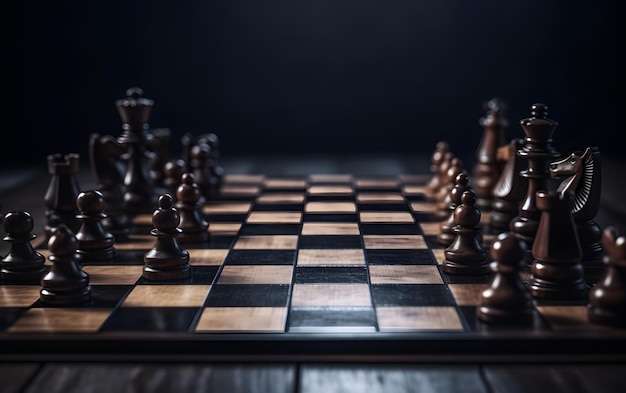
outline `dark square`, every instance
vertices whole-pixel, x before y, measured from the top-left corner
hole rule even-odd
[[[359,211],[375,211],[380,212],[384,211],[405,212],[411,212],[410,208],[407,204],[403,203],[358,203],[357,206]]]
[[[439,266],[440,272],[445,282],[452,284],[486,284],[490,283],[492,277],[492,273],[485,274],[481,275],[472,275],[450,274],[446,273],[442,270],[442,266]]]
[[[421,194],[415,194],[413,195],[405,195],[405,197],[408,201],[413,202],[424,202],[425,200],[424,196]]]
[[[240,230],[240,235],[296,235],[300,233],[301,228],[302,224],[244,224]]]
[[[5,331],[11,327],[15,322],[18,319],[28,310],[28,308],[12,307],[2,307],[0,310],[0,331]]]
[[[204,216],[209,223],[214,222],[228,222],[241,223],[245,221],[249,213],[212,213],[210,214],[205,214]]]
[[[373,301],[376,306],[455,306],[456,304],[453,296],[446,285],[440,284],[376,284],[371,286]]]
[[[291,328],[309,326],[376,326],[376,316],[373,308],[363,307],[295,307],[290,310],[288,320],[288,326]]]
[[[231,235],[214,235],[212,234],[209,239],[208,243],[203,244],[203,247],[197,246],[193,248],[204,249],[212,248],[219,249],[226,249],[230,248],[234,241],[237,236]],[[210,232],[210,226],[209,229]]]
[[[405,235],[422,234],[421,229],[418,224],[406,224],[386,223],[376,224],[364,223],[360,224],[361,233],[364,235]]]
[[[211,307],[284,307],[287,305],[290,285],[274,284],[254,284],[248,285],[226,284],[215,284],[210,291],[205,306]]]
[[[293,265],[295,258],[295,250],[231,250],[227,255],[223,265]]]
[[[152,246],[151,244],[148,248],[139,250],[116,250],[116,256],[114,262],[103,263],[98,265],[108,265],[106,266],[115,265],[144,265],[143,259],[144,255]],[[90,263],[90,264],[96,265],[96,263]]]
[[[413,216],[416,222],[420,223],[427,222],[433,222],[433,218],[431,214],[432,213],[419,212],[420,213],[414,211]]]
[[[408,249],[406,250],[365,250],[365,257],[368,264],[393,265],[436,265],[437,263],[430,249]]]
[[[361,235],[300,235],[299,242],[298,240],[299,249],[363,249]]]
[[[303,213],[303,222],[354,222],[354,223],[358,222],[358,215],[355,213]]]
[[[462,316],[464,326],[472,331],[483,332],[487,332],[518,331],[523,330],[527,333],[545,331],[551,330],[549,326],[536,309],[533,312],[532,319],[527,324],[511,321],[511,323],[491,323],[480,320],[477,315],[477,306],[460,306],[459,309]]]
[[[91,285],[91,298],[87,303],[69,305],[66,307],[87,308],[113,308],[117,306],[117,304],[121,302],[134,287],[133,285]],[[32,308],[53,307],[58,307],[55,305],[49,305],[38,300],[33,304]]]
[[[304,210],[304,203],[296,203],[288,204],[280,203],[282,204],[274,203],[258,203],[253,206],[252,211],[278,211],[285,212],[285,211],[289,212],[291,211],[300,212]]]
[[[361,267],[297,267],[295,271],[295,284],[318,283],[368,283],[368,276],[366,266]]]
[[[188,332],[192,330],[192,324],[201,308],[191,307],[119,307],[113,311],[110,316],[101,327],[100,331],[149,331],[172,332]]]
[[[136,283],[140,285],[160,285],[164,284],[175,285],[208,285],[212,284],[219,268],[219,266],[191,266],[191,270],[192,274],[191,277],[179,280],[164,281],[156,280],[148,280],[142,277]]]

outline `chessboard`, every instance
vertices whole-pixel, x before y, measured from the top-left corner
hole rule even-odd
[[[246,357],[318,359],[328,356],[348,358],[373,356],[396,359],[507,359],[515,361],[526,359],[612,359],[624,357],[625,329],[589,323],[587,316],[587,301],[536,301],[530,324],[489,324],[476,317],[480,294],[489,286],[493,273],[474,275],[447,274],[442,268],[445,248],[436,241],[441,221],[432,219],[436,206],[423,196],[430,174],[408,174],[393,176],[359,176],[348,174],[312,174],[304,176],[273,176],[269,174],[225,174],[218,196],[205,202],[200,209],[209,224],[207,242],[182,244],[189,254],[190,276],[177,280],[148,280],[143,276],[144,256],[154,243],[152,213],[134,214],[129,238],[115,242],[115,259],[105,262],[87,262],[80,266],[88,276],[92,296],[86,304],[71,306],[49,306],[40,302],[41,285],[0,282],[0,351],[5,358],[90,356],[125,356],[126,361],[133,356],[214,357],[222,359]],[[489,228],[490,213],[484,212],[480,219],[484,247],[488,249],[498,234]],[[51,264],[46,235],[40,233],[31,243]],[[528,280],[528,272],[522,272],[522,280]]]

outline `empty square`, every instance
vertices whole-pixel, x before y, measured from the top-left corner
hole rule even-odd
[[[279,223],[289,223],[296,224],[301,222],[302,216],[302,212],[282,212],[278,211],[272,212],[251,212],[248,217],[246,221],[248,223],[266,224]]]
[[[89,283],[92,285],[133,285],[141,278],[143,271],[143,266],[136,265],[134,266],[121,265],[117,266],[107,265],[87,265],[82,268],[89,276]]]
[[[489,287],[489,284],[447,284],[452,293],[455,299],[456,303],[460,306],[475,306],[479,304],[481,295],[483,291]]]
[[[290,284],[292,277],[293,267],[286,265],[227,265],[223,267],[216,284]]]
[[[16,333],[96,333],[111,313],[111,309],[97,308],[31,308],[9,328],[7,332]]]
[[[287,312],[286,307],[205,307],[202,312],[195,330],[196,333],[209,332],[275,332],[277,333],[284,332]]]
[[[258,236],[240,236],[234,244],[233,249],[237,250],[242,249],[267,249],[271,250],[282,249],[296,249],[298,240],[298,235],[260,235]]]
[[[309,176],[310,181],[314,183],[348,183],[352,182],[352,175],[348,174],[313,174]]]
[[[380,332],[408,331],[431,330],[442,330],[463,331],[463,325],[455,307],[376,307],[376,313]]]
[[[299,266],[319,266],[364,265],[365,263],[364,253],[362,249],[302,249],[298,251],[297,264]]]
[[[365,284],[301,284],[294,285],[291,303],[292,307],[338,306],[371,306],[371,301],[369,285]]]
[[[353,191],[352,187],[348,185],[311,185],[307,191],[311,195],[352,195]]]
[[[430,214],[435,212],[436,210],[436,205],[432,203],[428,202],[414,201],[410,204],[412,210],[417,213],[428,213]]]
[[[41,286],[37,285],[2,285],[0,288],[0,307],[29,307],[39,299]]]
[[[404,198],[401,194],[397,193],[386,193],[366,192],[362,192],[357,194],[356,200],[360,203],[395,203],[393,202],[404,203]]]
[[[303,193],[276,193],[268,192],[262,194],[257,197],[256,202],[260,204],[299,204],[303,203],[305,198]]]
[[[251,206],[251,202],[210,202],[202,207],[202,212],[205,214],[229,214],[246,213],[250,210]]]
[[[310,202],[306,203],[305,208],[306,213],[356,213],[356,204],[352,202],[321,202]]]
[[[415,221],[411,213],[407,212],[399,212],[369,211],[364,212],[360,212],[360,221],[364,223],[414,223]]]
[[[437,266],[433,265],[369,265],[370,280],[372,284],[442,284],[444,283]]]
[[[225,184],[235,184],[262,183],[266,176],[259,174],[225,174],[223,180]]]
[[[222,264],[229,250],[227,249],[197,249],[188,249],[190,257],[189,263],[193,266],[218,266]]]
[[[364,235],[363,238],[365,248],[370,249],[415,249],[428,248],[428,247],[422,235]]]
[[[422,195],[424,194],[425,186],[421,185],[417,185],[407,184],[402,188],[402,192],[406,195]]]
[[[398,181],[395,179],[387,179],[389,178],[379,179],[374,178],[370,179],[357,179],[355,183],[356,187],[359,188],[394,188],[398,187]]]
[[[422,229],[422,233],[427,236],[437,236],[441,231],[441,222],[420,222],[419,225]]]
[[[266,179],[264,184],[266,189],[287,189],[306,188],[306,181],[302,179],[291,179],[269,178],[271,179]]]
[[[301,230],[302,235],[359,235],[360,233],[358,223],[338,222],[304,222]]]
[[[211,287],[210,285],[136,285],[121,305],[123,307],[201,307]]]

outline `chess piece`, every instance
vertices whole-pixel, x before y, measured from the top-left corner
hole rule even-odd
[[[169,161],[165,163],[163,172],[164,174],[163,184],[165,189],[172,195],[176,195],[177,190],[181,182],[182,175],[186,172],[186,162],[181,159],[175,159]]]
[[[109,135],[101,136],[96,133],[92,133],[90,138],[89,145],[89,153],[92,172],[96,180],[96,188],[101,192],[104,197],[107,215],[103,220],[102,224],[106,230],[114,236],[116,241],[123,241],[128,238],[130,230],[130,219],[124,203],[125,188],[124,184],[124,180],[125,167],[121,157],[127,152],[126,147],[115,140],[115,138]]]
[[[175,206],[180,214],[180,222],[179,226],[181,233],[178,239],[183,243],[197,243],[206,242],[209,238],[209,231],[208,233],[209,224],[204,218],[201,210],[204,203],[204,199],[192,173],[184,173],[181,177],[181,184],[177,190],[176,197],[177,201]]]
[[[208,200],[213,200],[217,197],[218,183],[219,179],[211,172],[209,165],[212,158],[212,148],[206,143],[199,143],[201,144],[194,145],[191,150],[191,159],[189,166],[201,191],[203,196]]]
[[[46,305],[58,306],[75,305],[83,304],[91,300],[92,291],[89,281],[89,275],[81,269],[79,263],[80,257],[76,250],[78,245],[78,241],[72,231],[65,224],[61,224],[54,229],[48,242],[48,249],[50,252],[48,259],[52,262],[52,266],[49,272],[41,279],[40,302]]]
[[[93,262],[107,262],[115,259],[114,235],[105,230],[102,222],[107,216],[105,210],[105,202],[103,194],[97,190],[90,190],[79,193],[76,203],[80,213],[76,217],[83,222],[76,235],[78,242],[77,252],[81,258],[81,264]]]
[[[442,177],[441,166],[447,156],[444,154],[450,151],[449,144],[445,141],[441,141],[437,143],[431,158],[431,163],[430,170],[433,175],[425,187],[424,192],[424,198],[428,201],[433,201],[439,189],[442,185]]]
[[[523,147],[524,141],[522,138],[514,138],[506,145],[502,147],[506,153],[506,163],[501,172],[500,176],[493,189],[492,204],[489,223],[490,228],[499,231],[508,231],[511,222],[519,213],[519,208],[527,187],[527,178],[520,175],[524,167],[527,167],[527,162],[525,158],[516,153]]]
[[[598,324],[624,327],[626,324],[626,238],[621,235],[617,227],[613,226],[608,226],[602,233],[601,242],[606,253],[603,258],[606,268],[602,278],[590,289],[588,309],[588,318],[591,323]]]
[[[440,223],[440,230],[437,236],[437,242],[444,247],[448,247],[452,242],[456,236],[456,235],[453,229],[455,224],[454,212],[457,206],[461,204],[461,197],[464,192],[471,189],[469,182],[469,178],[467,174],[461,171],[456,177],[454,186],[451,190],[449,196],[449,203],[448,208],[449,214],[447,218]]]
[[[34,222],[31,214],[25,211],[13,211],[5,214],[3,220],[4,228],[7,235],[2,239],[11,244],[9,251],[1,260],[0,278],[4,281],[17,282],[39,283],[47,269],[44,265],[45,261],[45,257],[34,249],[30,242],[37,236],[32,233],[34,226]]]
[[[492,192],[502,170],[502,166],[497,157],[497,152],[499,147],[505,144],[505,136],[508,126],[508,122],[504,115],[506,108],[505,103],[498,98],[493,98],[484,105],[486,113],[484,117],[480,118],[479,122],[483,129],[483,133],[480,142],[476,151],[476,161],[473,167],[472,177],[473,181],[473,188],[477,197],[477,207],[484,212],[491,210],[493,196]]]
[[[445,259],[443,263],[443,271],[450,274],[469,275],[480,275],[489,273],[489,265],[487,259],[487,252],[481,244],[481,229],[479,225],[481,217],[481,211],[475,206],[476,200],[475,193],[471,190],[466,190],[461,197],[461,204],[455,209],[454,213],[455,225],[453,229],[456,235],[455,239],[444,251]]]
[[[171,132],[170,128],[159,128],[151,130],[151,135],[149,148],[152,153],[151,161],[149,165],[149,176],[156,188],[163,188],[164,186],[163,181],[165,176],[164,173],[164,168],[165,164],[169,159]]]
[[[587,148],[584,152],[576,151],[561,160],[550,163],[549,167],[550,175],[554,178],[564,178],[557,188],[557,192],[563,193],[574,192],[574,202],[572,213],[582,250],[582,262],[585,273],[585,278],[590,285],[594,283],[603,275],[605,267],[602,261],[604,252],[601,242],[602,230],[594,219],[600,207],[601,183],[601,163],[599,150],[596,146]]]
[[[207,143],[211,148],[211,157],[208,164],[210,173],[212,180],[211,199],[214,200],[217,196],[222,185],[225,172],[224,167],[220,164],[221,152],[221,144],[218,136],[214,133],[203,134],[199,139],[199,143]]]
[[[527,169],[521,171],[520,176],[527,179],[528,185],[525,196],[520,203],[518,215],[510,223],[509,230],[517,235],[527,243],[527,250],[531,250],[542,212],[537,208],[536,197],[537,191],[548,190],[548,181],[551,177],[548,168],[548,162],[561,156],[552,146],[552,136],[558,123],[547,117],[547,106],[540,103],[531,105],[531,117],[519,121],[525,134],[525,143],[522,149],[518,150],[517,154],[526,159],[528,165]],[[533,258],[528,252],[528,259]]]
[[[154,203],[154,192],[155,186],[147,171],[154,154],[148,149],[152,142],[152,134],[148,133],[149,127],[148,120],[153,104],[152,100],[144,98],[142,89],[135,87],[127,90],[125,98],[116,101],[115,105],[122,122],[122,133],[118,140],[127,150],[126,157],[126,172],[124,178],[125,192],[124,201],[128,209],[129,214],[147,212]]]
[[[493,261],[490,266],[494,274],[491,279],[489,287],[481,293],[477,311],[478,318],[487,323],[522,324],[531,322],[533,311],[533,298],[520,276],[520,272],[525,264],[524,260],[526,253],[525,248],[526,244],[517,237],[509,232],[501,232],[491,246],[490,254]]]
[[[78,211],[76,205],[76,199],[80,188],[76,176],[79,169],[79,155],[74,153],[67,154],[52,154],[47,156],[48,170],[51,177],[50,182],[44,197],[47,208],[46,213],[47,222],[45,226],[45,232],[48,240],[54,228],[61,224],[65,224],[71,231],[76,232],[81,225],[80,221],[76,218]]]
[[[573,192],[562,194],[555,191],[537,191],[536,206],[542,212],[532,250],[533,260],[531,264],[531,270],[532,276],[529,284],[532,295],[539,299],[568,300],[582,299],[588,297],[588,288],[583,275],[583,267],[581,261],[582,253],[575,225],[571,212],[574,201],[574,196]]]
[[[182,231],[178,226],[180,223],[180,215],[173,205],[173,199],[171,195],[167,194],[162,194],[158,200],[158,207],[154,212],[152,216],[152,222],[154,227],[150,232],[156,239],[153,247],[144,254],[144,258],[143,278],[150,280],[167,281],[187,278],[191,276],[191,268],[189,262],[189,252],[180,246],[177,238]]]
[[[432,215],[433,220],[439,221],[444,220],[448,217],[450,213],[448,207],[451,202],[450,199],[450,192],[454,186],[456,177],[461,173],[465,173],[463,163],[459,157],[453,157],[450,162],[450,166],[445,173],[442,179],[444,183],[440,189],[436,197],[437,201],[435,203],[435,210]]]

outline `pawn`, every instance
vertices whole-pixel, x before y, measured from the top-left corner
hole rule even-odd
[[[494,273],[489,288],[481,293],[477,311],[478,319],[488,323],[502,323],[521,324],[531,322],[533,313],[533,298],[520,276],[520,271],[525,264],[526,244],[510,232],[502,232],[492,244],[490,254],[492,259],[491,268]]]
[[[209,200],[213,199],[213,195],[216,185],[216,178],[211,173],[209,165],[212,155],[212,149],[209,144],[205,143],[195,144],[191,149],[190,171],[194,174],[196,183],[197,183],[204,197]]]
[[[433,214],[433,219],[437,221],[445,220],[450,214],[448,207],[451,202],[449,198],[450,192],[454,186],[456,177],[461,173],[465,172],[463,164],[460,158],[456,157],[451,159],[450,165],[444,175],[443,179],[444,183],[436,196],[437,199],[435,203],[436,208]]]
[[[103,220],[108,216],[104,210],[105,206],[105,202],[103,194],[97,190],[90,190],[79,193],[76,203],[80,213],[77,217],[82,223],[76,235],[78,242],[78,247],[77,252],[81,257],[81,264],[92,262],[104,262],[114,260],[116,254],[114,246],[114,235],[108,232],[103,225]]]
[[[154,227],[151,231],[151,235],[156,237],[154,245],[151,249],[144,254],[144,258],[143,278],[150,280],[155,280],[166,281],[183,279],[191,276],[191,268],[189,262],[189,252],[181,247],[177,239],[182,231],[178,226],[180,223],[180,215],[173,205],[173,197],[169,194],[164,194],[159,197],[158,204],[159,208],[153,212],[152,221]]]
[[[440,230],[437,236],[437,242],[444,247],[448,247],[452,242],[456,236],[453,229],[455,225],[454,220],[454,212],[457,206],[461,204],[461,197],[464,191],[471,189],[469,185],[469,176],[463,172],[456,175],[455,184],[449,194],[449,203],[448,208],[449,214],[447,218],[440,223]]]
[[[593,287],[590,291],[588,309],[588,317],[590,322],[597,324],[618,326],[622,327],[626,326],[626,238],[620,235],[616,227],[610,226],[603,231],[601,240],[606,253],[603,259],[606,269],[604,275]]]
[[[47,270],[44,265],[45,261],[45,257],[34,249],[30,242],[37,236],[32,233],[34,226],[34,222],[30,213],[23,211],[15,211],[5,214],[3,223],[7,235],[2,240],[12,243],[10,249],[5,257],[1,261],[0,278],[4,281],[38,283]]]
[[[163,171],[164,176],[163,183],[164,188],[172,195],[176,195],[177,189],[181,182],[181,178],[183,174],[186,170],[186,162],[181,159],[174,159],[176,160],[171,160],[165,163]]]
[[[75,235],[65,224],[61,224],[53,230],[48,242],[48,249],[51,255],[47,258],[53,263],[51,269],[41,280],[40,300],[43,304],[55,306],[74,305],[82,304],[90,301],[92,292],[88,274],[81,270],[79,263],[80,257],[76,251],[78,246],[78,241]]]
[[[424,197],[431,202],[434,198],[434,196],[442,185],[442,180],[441,165],[444,161],[445,157],[445,153],[450,151],[449,144],[445,141],[441,141],[436,144],[435,150],[432,155],[431,160],[431,165],[430,170],[433,174],[431,178],[425,187],[424,192]]]
[[[201,194],[200,188],[195,181],[195,176],[191,173],[184,173],[181,177],[181,184],[178,188],[176,194],[177,201],[175,207],[180,213],[180,223],[179,227],[182,232],[178,239],[182,242],[193,243],[204,242],[209,239],[209,234],[208,230],[209,224],[203,216],[201,209],[204,203],[205,198]]]
[[[481,215],[480,210],[475,206],[476,202],[476,198],[473,190],[466,190],[461,197],[461,204],[455,209],[454,216],[455,225],[453,229],[456,235],[455,239],[444,251],[445,259],[443,263],[443,269],[445,273],[464,275],[480,275],[489,273],[489,265],[487,259],[487,252],[481,244],[481,229],[479,226]]]

